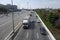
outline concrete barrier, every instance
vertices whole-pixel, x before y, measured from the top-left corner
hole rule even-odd
[[[48,34],[49,40],[56,40],[52,34],[43,22],[36,12],[35,13],[41,22],[42,25],[46,30]]]

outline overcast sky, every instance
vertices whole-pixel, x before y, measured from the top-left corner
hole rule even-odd
[[[19,9],[20,8],[60,8],[60,0],[13,0],[14,5],[17,5]],[[11,4],[11,0],[0,0],[0,4],[2,4],[6,5],[7,4]]]

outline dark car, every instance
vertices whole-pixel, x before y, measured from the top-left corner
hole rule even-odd
[[[40,31],[42,35],[47,35],[47,33],[44,27],[42,27],[41,26]]]
[[[32,14],[29,15],[32,16]]]
[[[28,29],[28,27],[24,26],[23,27],[24,29]]]
[[[37,15],[36,18],[38,18]]]

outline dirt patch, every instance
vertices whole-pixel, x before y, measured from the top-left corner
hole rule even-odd
[[[49,28],[51,32],[56,39],[56,40],[60,40],[60,30],[55,28]]]

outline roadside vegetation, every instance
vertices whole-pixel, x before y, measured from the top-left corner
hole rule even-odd
[[[60,9],[48,9],[50,10],[42,9],[35,9],[35,10],[37,13],[41,18],[45,24],[52,33],[57,40],[60,40]]]

